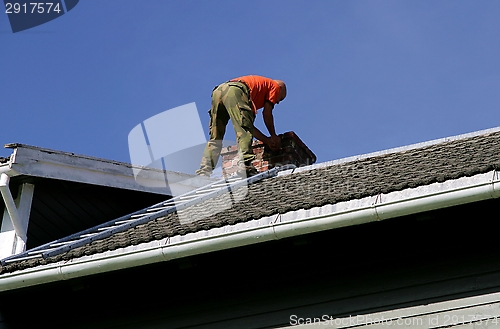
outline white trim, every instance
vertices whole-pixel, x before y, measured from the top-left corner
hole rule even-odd
[[[191,175],[178,172],[158,170],[153,168],[136,166],[126,163],[81,155],[20,144],[11,144],[6,147],[14,148],[14,152],[9,162],[9,170],[18,175],[23,175],[56,179],[133,190],[166,195],[172,195],[172,190],[177,194],[183,194],[207,184],[205,180],[196,175]],[[134,170],[140,173],[140,183],[135,179]]]
[[[34,191],[34,185],[29,183],[24,183],[20,185],[18,196],[15,201],[9,187],[9,182],[10,178],[7,173],[3,172],[0,175],[0,190],[5,207],[1,223],[0,234],[0,257],[3,258],[25,251],[27,239],[27,233]]]
[[[500,197],[500,182],[495,171],[489,173],[466,177],[392,193],[334,204],[307,210],[300,210],[239,224],[184,235],[84,257],[0,275],[0,291],[10,290],[40,284],[122,269],[210,252],[315,232],[392,218],[415,213]]]
[[[0,190],[4,203],[17,236],[25,243],[27,238],[27,231],[24,227],[25,220],[20,215],[12,195],[10,191],[9,184],[10,177],[5,173],[0,173]]]

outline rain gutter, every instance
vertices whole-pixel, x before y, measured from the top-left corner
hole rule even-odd
[[[495,170],[488,173],[401,191],[342,203],[348,205],[343,208],[341,204],[329,205],[310,210],[300,210],[268,218],[245,223],[176,237],[138,246],[124,248],[120,251],[107,252],[91,256],[86,256],[68,261],[38,266],[33,268],[0,275],[0,292],[57,281],[64,280],[154,263],[205,253],[316,232],[388,219],[427,211],[500,197],[500,176]]]

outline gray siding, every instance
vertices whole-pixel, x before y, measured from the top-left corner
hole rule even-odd
[[[426,305],[411,307],[389,311],[338,318],[327,316],[312,318],[303,318],[292,316],[289,328],[301,329],[318,327],[330,329],[345,328],[382,329],[407,327],[416,329],[433,328],[500,328],[500,293],[492,293],[478,296],[457,299],[449,301],[433,303]]]
[[[500,251],[497,246],[496,219],[493,215],[500,204],[499,200],[490,200],[413,216],[316,233],[298,238],[288,239],[190,257],[182,260],[168,262],[0,294],[0,328],[29,328],[41,326],[55,328],[271,328],[290,326],[290,316],[313,318],[326,315],[338,318],[386,312],[402,312],[413,309],[420,310],[427,305],[441,305],[465,300],[464,308],[477,306],[467,306],[468,301],[500,293]],[[492,307],[496,307],[496,301],[485,301],[484,308]],[[427,316],[423,310],[407,316]]]

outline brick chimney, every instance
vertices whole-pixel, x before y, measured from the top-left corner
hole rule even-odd
[[[252,147],[256,158],[252,163],[257,170],[261,172],[271,169],[275,167],[287,164],[293,164],[298,167],[313,164],[316,160],[316,156],[302,141],[292,130],[280,135],[281,139],[281,149],[273,151],[266,145],[260,141],[254,140]],[[222,167],[224,174],[229,176],[237,171],[238,153],[237,145],[227,147],[223,148],[221,153],[222,159]]]

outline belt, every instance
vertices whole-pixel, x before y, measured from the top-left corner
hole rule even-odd
[[[233,79],[228,81],[229,82],[237,82],[243,84],[247,89],[248,94],[250,95],[250,89],[249,87],[244,81],[240,80]]]
[[[239,82],[243,84],[248,88],[250,89],[246,83],[242,80],[233,79],[228,81],[229,82]]]

